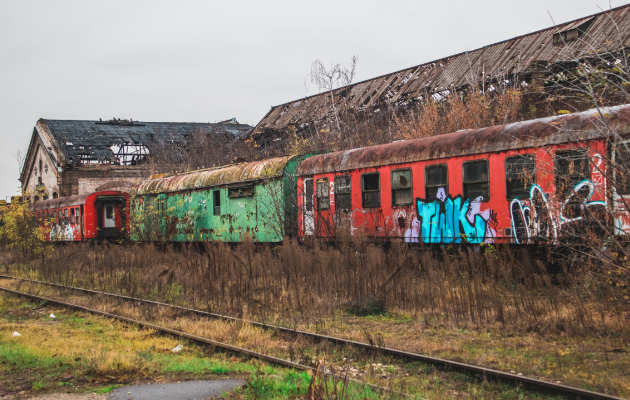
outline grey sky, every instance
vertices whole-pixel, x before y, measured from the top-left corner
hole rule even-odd
[[[11,153],[18,149],[26,150],[37,118],[64,119],[132,118],[136,120],[161,121],[213,122],[234,117],[243,123],[256,124],[272,106],[315,93],[315,88],[306,89],[304,83],[312,62],[318,58],[327,65],[333,62],[347,62],[354,53],[359,57],[355,82],[551,26],[548,10],[558,24],[609,8],[609,2],[602,0],[480,0],[296,1],[60,1],[0,1],[0,188],[0,199],[18,192],[18,166]],[[612,1],[612,8],[629,2],[625,1]]]

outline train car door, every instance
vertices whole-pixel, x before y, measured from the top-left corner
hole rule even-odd
[[[630,142],[618,143],[613,155],[613,169],[611,187],[613,195],[614,219],[614,233],[617,235],[625,235],[630,233],[630,173],[628,170],[630,167]]]
[[[254,185],[250,184],[231,187],[228,187],[228,216],[230,225],[229,229],[232,242],[241,242],[246,232],[252,234],[251,230],[256,226],[256,205],[254,197]],[[264,238],[256,238],[264,240]]]
[[[124,210],[125,201],[123,196],[99,196],[96,200],[98,237],[116,237],[121,236],[121,228],[126,225]]]
[[[314,210],[313,204],[314,194],[314,186],[313,179],[309,178],[304,180],[304,231],[305,235],[314,235],[315,231]]]

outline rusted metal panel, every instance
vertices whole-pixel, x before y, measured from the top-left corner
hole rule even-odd
[[[483,72],[483,80],[496,79],[515,76],[531,69],[532,62],[542,60],[551,63],[573,59],[576,54],[597,53],[620,50],[620,42],[626,46],[630,45],[630,4],[604,12],[586,17],[470,51],[398,71],[337,89],[333,92],[335,99],[335,109],[340,113],[349,110],[360,110],[377,106],[381,104],[392,104],[453,88],[458,88],[471,83],[475,79]],[[330,93],[323,93],[274,107],[257,125],[253,132],[260,132],[266,128],[283,129],[290,125],[303,126],[312,122],[323,120],[332,112],[331,98]],[[588,21],[592,21],[585,33],[577,40],[561,45],[553,45],[553,34],[577,28]]]
[[[195,171],[187,173],[155,179],[143,181],[132,190],[132,194],[143,195],[155,193],[168,193],[207,187],[253,181],[278,177],[283,174],[285,166],[293,156],[286,156],[266,160]]]
[[[544,118],[510,124],[457,132],[436,136],[398,142],[314,156],[303,161],[298,168],[298,175],[302,176],[405,163],[458,156],[478,154],[565,143],[575,141],[601,138],[604,124],[595,108],[580,113]],[[606,124],[614,128],[617,134],[630,135],[630,104],[601,109],[607,117]]]

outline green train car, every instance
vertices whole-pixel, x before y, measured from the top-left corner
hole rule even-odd
[[[255,242],[281,242],[285,236],[295,234],[291,229],[296,226],[297,212],[296,170],[300,162],[311,155],[281,157],[260,161],[224,166],[168,176],[158,176],[142,182],[132,189],[131,195],[130,238],[135,241],[192,242],[208,241],[241,242],[248,234]]]

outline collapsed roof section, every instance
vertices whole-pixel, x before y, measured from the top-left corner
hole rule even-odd
[[[307,127],[313,122],[324,121],[334,112],[340,115],[350,111],[365,111],[378,112],[381,107],[391,105],[400,106],[423,100],[431,96],[438,99],[455,88],[461,88],[481,81],[508,80],[518,76],[523,80],[528,72],[539,69],[541,65],[556,63],[575,59],[576,54],[589,54],[617,51],[630,46],[630,4],[504,41],[353,84],[333,90],[334,106],[332,108],[330,91],[273,107],[251,132],[255,135],[271,131],[281,131],[293,126],[297,130]]]
[[[40,119],[37,124],[36,130],[42,135],[46,136],[50,144],[49,148],[54,154],[59,168],[68,165],[95,164],[128,165],[135,165],[152,152],[152,147],[159,145],[174,145],[185,146],[195,134],[204,134],[214,136],[223,141],[225,136],[235,139],[243,137],[253,128],[249,125],[234,123],[189,123],[167,122],[143,122],[117,119],[106,121],[59,120]]]

